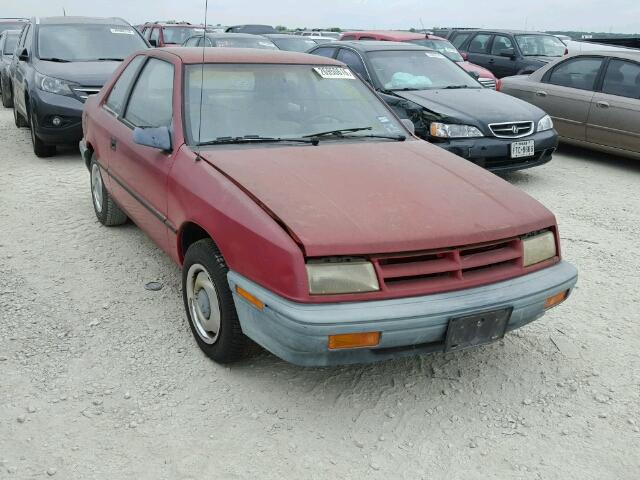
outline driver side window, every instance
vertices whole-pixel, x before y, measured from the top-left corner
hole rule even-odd
[[[132,125],[138,127],[153,127],[170,126],[172,119],[173,89],[174,68],[172,64],[152,57],[145,66],[134,87],[129,100],[124,118]]]
[[[351,69],[353,71],[359,75],[363,80],[368,80],[368,76],[365,67],[361,58],[357,54],[350,50],[345,49],[341,49],[337,56],[337,60],[341,61],[348,65]]]
[[[514,46],[510,38],[500,35],[496,35],[493,42],[491,50],[491,55],[500,55],[504,53],[514,53]]]

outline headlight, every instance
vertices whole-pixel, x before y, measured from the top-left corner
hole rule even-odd
[[[523,239],[524,258],[523,261],[524,267],[527,267],[555,257],[557,253],[555,238],[554,234],[550,231],[545,231],[545,232],[528,237]]]
[[[307,273],[309,284],[309,294],[322,295],[352,293],[371,292],[380,290],[375,270],[372,264],[364,259],[352,258],[334,260],[314,260],[306,264]]]
[[[441,138],[465,138],[482,137],[484,136],[478,128],[468,125],[446,124],[435,122],[430,124],[430,132],[431,136]]]
[[[537,127],[537,131],[540,132],[550,130],[554,128],[553,122],[550,116],[549,115],[545,115],[538,123]]]
[[[36,85],[39,89],[50,93],[64,95],[68,95],[73,94],[69,83],[63,80],[36,73],[35,75]]]

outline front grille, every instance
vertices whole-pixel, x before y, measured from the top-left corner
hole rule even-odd
[[[523,121],[519,122],[510,122],[489,124],[490,129],[495,136],[501,138],[519,138],[527,136],[533,133],[534,126],[534,122],[528,121]]]
[[[505,240],[469,246],[425,252],[416,252],[408,254],[396,254],[375,256],[372,260],[378,274],[382,290],[422,293],[432,293],[465,288],[477,285],[499,281],[525,273],[522,264],[523,248],[520,238],[511,238]]]
[[[489,88],[495,90],[496,90],[496,82],[494,79],[488,78],[479,78],[478,80],[485,88]]]
[[[101,87],[86,87],[83,86],[79,87],[74,87],[73,90],[76,95],[84,102],[91,95],[97,94],[100,91]]]

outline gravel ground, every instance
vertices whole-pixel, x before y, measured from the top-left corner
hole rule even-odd
[[[265,352],[227,369],[206,359],[194,343],[182,308],[179,269],[134,225],[108,229],[99,225],[92,211],[88,175],[77,152],[71,149],[49,160],[33,156],[27,129],[16,130],[10,110],[0,110],[0,478],[125,479],[276,478],[419,478],[616,479],[637,479],[640,471],[640,287],[637,249],[640,238],[640,163],[564,147],[550,165],[506,177],[551,208],[559,218],[565,257],[580,269],[579,285],[571,299],[539,321],[506,337],[502,342],[468,352],[396,360],[373,365],[312,369],[293,367]],[[150,281],[163,282],[162,291],[146,291],[143,285]]]

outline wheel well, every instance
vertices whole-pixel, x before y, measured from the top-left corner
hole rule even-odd
[[[183,259],[189,247],[194,243],[200,240],[211,237],[203,228],[198,225],[194,223],[187,223],[181,228],[179,236],[180,240],[179,244],[180,248],[179,255],[181,260]]]
[[[93,155],[94,151],[94,149],[91,143],[90,144],[88,141],[86,145],[89,153],[88,158],[84,158],[83,161],[84,159],[87,168],[91,167],[90,166],[91,159]]]

